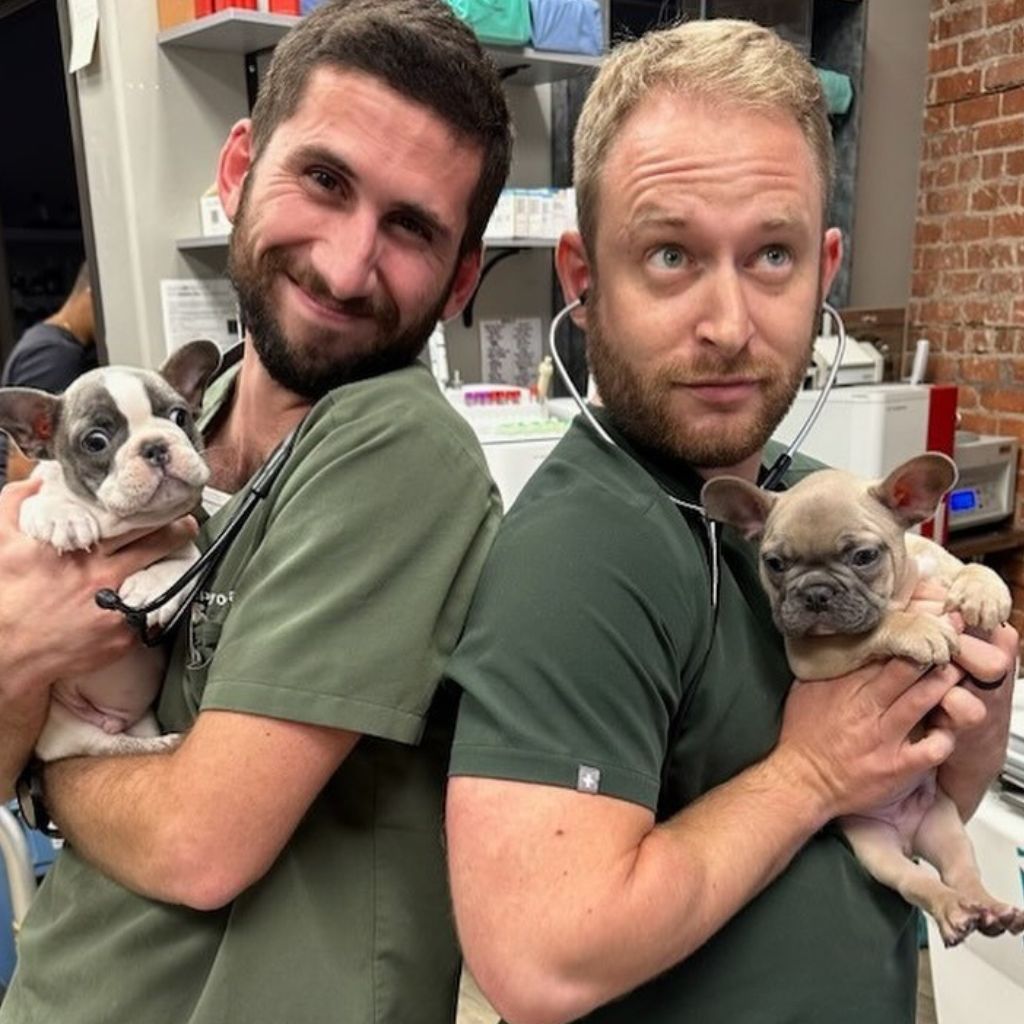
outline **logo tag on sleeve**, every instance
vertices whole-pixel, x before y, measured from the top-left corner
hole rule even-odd
[[[577,782],[576,787],[578,791],[586,793],[595,794],[599,792],[601,772],[598,768],[581,764],[578,767]]]

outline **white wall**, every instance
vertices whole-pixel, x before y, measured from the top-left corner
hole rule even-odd
[[[77,73],[84,152],[110,361],[156,365],[165,355],[158,284],[163,277],[213,277],[217,270],[186,262],[175,250],[174,238],[199,234],[198,197],[212,183],[219,148],[232,122],[247,113],[242,57],[181,48],[162,50],[157,44],[156,4],[145,0],[98,0],[100,18],[96,57],[89,67]]]
[[[901,307],[909,299],[919,160],[922,135],[928,54],[930,0],[869,0],[867,12],[867,31],[853,230],[850,307]]]

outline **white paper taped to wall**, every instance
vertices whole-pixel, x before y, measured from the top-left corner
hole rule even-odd
[[[481,366],[481,377],[484,382],[511,384],[527,387],[535,381],[538,365],[542,356],[542,341],[541,320],[537,318],[482,320],[480,324]]]
[[[160,281],[164,336],[168,354],[187,342],[199,338],[206,338],[216,343],[223,351],[240,340],[238,305],[234,289],[228,279],[212,279],[164,279]]]

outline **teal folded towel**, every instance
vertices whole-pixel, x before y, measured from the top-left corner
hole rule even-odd
[[[851,79],[848,75],[828,69],[819,68],[817,71],[822,84],[829,116],[845,115],[849,110],[853,99],[853,88]]]

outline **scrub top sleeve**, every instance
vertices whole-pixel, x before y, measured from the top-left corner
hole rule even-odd
[[[706,594],[706,579],[690,579],[666,562],[664,540],[657,525],[623,504],[591,498],[578,508],[567,495],[514,511],[501,529],[474,600],[465,633],[447,673],[463,690],[450,773],[537,782],[595,791],[655,808],[670,721],[680,701],[681,677],[704,633],[704,614],[692,604],[694,594]],[[694,573],[705,572],[698,552]]]
[[[232,709],[341,728],[404,742],[417,742],[445,658],[454,645],[474,581],[495,529],[497,498],[479,456],[443,416],[410,409],[406,415],[372,406],[333,412],[295,447],[299,465],[277,498],[264,538],[239,579],[203,697],[202,708]]]

